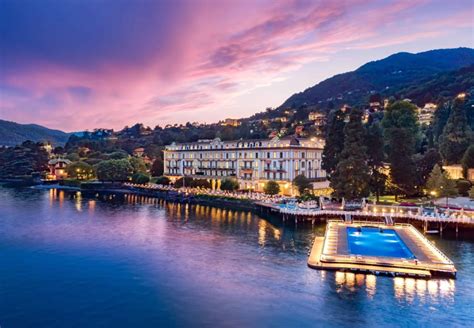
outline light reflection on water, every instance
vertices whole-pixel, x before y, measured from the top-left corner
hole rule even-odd
[[[0,318],[5,316],[3,311],[10,310],[5,322],[15,327],[19,317],[33,319],[37,302],[29,303],[32,295],[39,294],[52,299],[45,306],[61,307],[64,302],[73,308],[96,309],[102,326],[131,326],[116,318],[123,311],[136,326],[146,326],[140,320],[155,326],[169,325],[160,318],[172,318],[178,312],[182,325],[255,326],[255,322],[271,322],[278,326],[314,326],[315,319],[321,326],[390,326],[393,321],[408,326],[428,312],[433,320],[443,320],[454,325],[470,321],[472,315],[469,310],[473,297],[469,286],[474,256],[472,244],[467,242],[450,242],[439,239],[437,243],[459,265],[458,280],[446,279],[429,280],[313,270],[306,267],[307,254],[314,236],[323,236],[325,226],[310,228],[282,226],[278,221],[261,218],[249,212],[198,205],[167,203],[158,199],[136,195],[92,197],[82,194],[54,190],[46,191],[5,192],[0,189],[0,202],[4,202],[5,215],[0,215],[0,244],[7,250],[10,244],[23,247],[18,258],[12,257],[12,262],[5,261],[0,273],[5,283],[0,285],[0,295],[20,296],[21,311],[15,307],[15,302],[3,302],[0,296]],[[41,280],[43,265],[60,262],[60,268],[70,258],[72,269],[49,269],[42,284],[53,284],[47,297],[31,283],[31,276]],[[99,289],[111,276],[120,275],[116,262],[130,268],[118,285],[123,294],[110,298],[111,291]],[[28,262],[41,253],[46,260],[36,266],[29,264],[26,271],[11,272],[19,260]],[[89,286],[94,296],[75,297],[81,291],[66,283],[68,275],[77,275],[74,285]],[[68,301],[54,301],[64,289],[63,284],[71,289]],[[70,318],[55,324],[48,321],[48,327],[64,327]],[[88,323],[87,313],[76,317],[78,327],[82,318]],[[87,262],[91,254],[99,256],[99,261]],[[56,255],[67,254],[66,259],[57,260]],[[102,271],[91,274],[93,267],[100,267]],[[129,295],[134,291],[140,291],[138,296]],[[38,326],[34,320],[28,326]]]
[[[139,195],[127,194],[122,197],[127,205],[145,205],[164,206],[169,214],[176,219],[187,222],[192,214],[199,220],[210,220],[212,226],[217,227],[220,223],[233,224],[239,223],[241,224],[250,225],[253,218],[250,212],[199,205],[194,205],[166,202],[156,198]],[[396,299],[410,303],[416,299],[423,303],[427,301],[448,301],[453,302],[455,291],[455,279],[433,279],[429,280],[406,277],[393,277],[393,292]],[[355,292],[364,287],[368,297],[372,299],[376,295],[377,275],[336,271],[334,275],[337,293],[348,291]],[[258,246],[265,247],[269,235],[276,241],[280,241],[282,228],[273,225],[265,219],[259,219],[258,224]],[[85,205],[89,213],[93,213],[97,202],[94,198],[84,202],[81,192],[72,193],[76,210],[81,212]],[[66,193],[62,190],[50,189],[49,194],[49,204],[53,206],[57,202],[62,208]],[[326,279],[326,271],[320,271],[321,281]],[[112,200],[114,196],[108,196],[107,200]]]

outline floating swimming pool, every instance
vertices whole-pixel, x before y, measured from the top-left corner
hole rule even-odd
[[[387,257],[411,259],[416,258],[398,235],[396,231],[392,229],[387,229],[381,230],[376,227],[363,227],[359,228],[355,227],[347,227],[348,252],[353,255]]]

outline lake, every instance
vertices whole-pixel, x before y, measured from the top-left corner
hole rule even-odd
[[[200,206],[179,205],[133,195],[120,199],[100,200],[85,197],[79,193],[54,190],[16,189],[0,189],[0,326],[4,328],[15,327],[174,327],[192,326],[205,327],[342,327],[443,326],[447,327],[468,326],[474,321],[474,242],[430,237],[433,242],[452,259],[458,270],[458,278],[424,280],[311,270],[305,265],[313,237],[324,234],[324,226],[308,227],[287,227],[251,213]]]

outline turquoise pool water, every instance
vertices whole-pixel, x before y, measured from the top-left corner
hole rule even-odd
[[[351,255],[374,256],[399,258],[414,259],[415,257],[408,247],[404,243],[398,235],[396,231],[392,229],[386,229],[382,231],[378,228],[374,227],[364,227],[360,228],[360,232],[356,227],[347,227],[347,235],[349,252]]]

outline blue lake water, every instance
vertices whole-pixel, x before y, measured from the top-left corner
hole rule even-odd
[[[349,253],[353,255],[374,256],[402,258],[411,259],[415,257],[398,235],[396,231],[392,229],[385,229],[381,232],[379,228],[373,227],[361,227],[360,231],[354,227],[347,227],[347,236]]]
[[[99,200],[61,191],[24,189],[16,190],[0,188],[0,326],[4,328],[15,327],[267,327],[431,327],[467,327],[474,321],[474,297],[472,277],[474,270],[474,243],[467,241],[432,239],[457,265],[458,279],[421,280],[313,270],[306,265],[308,251],[315,236],[323,234],[324,227],[306,228],[283,227],[250,213],[199,206],[182,206],[131,195],[121,200]]]

